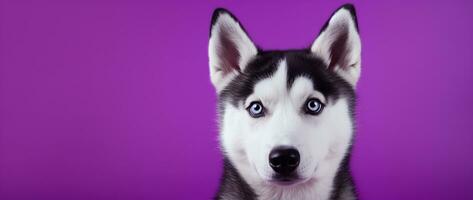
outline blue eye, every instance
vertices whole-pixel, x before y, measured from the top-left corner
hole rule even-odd
[[[258,118],[264,116],[264,108],[261,102],[257,101],[253,102],[252,101],[247,109],[250,116],[254,118]]]
[[[320,100],[313,98],[306,100],[305,109],[306,114],[317,115],[322,112],[324,106],[320,101]]]

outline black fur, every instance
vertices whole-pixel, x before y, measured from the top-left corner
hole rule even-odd
[[[303,49],[301,50],[271,51],[260,51],[256,57],[249,63],[241,73],[223,89],[219,96],[219,113],[223,115],[224,107],[224,102],[231,102],[234,107],[239,107],[249,95],[253,93],[253,86],[260,80],[270,77],[277,69],[278,62],[285,58],[288,66],[288,87],[291,87],[294,80],[301,75],[312,79],[315,90],[319,91],[330,101],[335,101],[342,96],[350,99],[350,108],[354,107],[355,101],[355,94],[353,89],[348,82],[333,71],[329,69],[327,65],[320,59],[311,53],[309,49]],[[353,109],[349,110],[353,113]]]
[[[351,146],[349,150],[339,167],[338,171],[334,180],[334,183],[332,192],[330,200],[344,200],[342,199],[341,199],[341,195],[345,192],[351,193],[352,194],[356,197],[358,197],[353,179],[350,170],[349,162],[350,164],[350,162]]]
[[[224,171],[221,180],[219,191],[214,199],[217,200],[226,200],[223,198],[233,199],[256,200],[256,195],[252,188],[246,183],[238,172],[233,166],[229,159],[225,157],[224,162]]]

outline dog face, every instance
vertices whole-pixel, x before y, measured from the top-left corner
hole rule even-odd
[[[349,148],[353,130],[354,89],[360,74],[360,58],[361,44],[358,32],[355,12],[352,6],[344,6],[337,10],[328,21],[311,47],[306,49],[283,51],[263,51],[255,46],[235,17],[226,10],[218,9],[213,14],[209,47],[210,78],[219,96],[220,138],[224,153],[245,179],[251,184],[280,186],[285,185],[295,185],[309,181],[315,181],[336,169]]]

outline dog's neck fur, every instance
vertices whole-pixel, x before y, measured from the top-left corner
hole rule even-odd
[[[228,158],[224,158],[224,170],[219,191],[215,199],[222,200],[244,199],[247,200],[272,200],[281,199],[279,200],[292,199],[331,200],[345,200],[356,199],[356,194],[354,190],[352,178],[349,169],[349,161],[350,157],[348,153],[342,158],[344,159],[332,163],[338,166],[326,166],[325,169],[319,169],[325,172],[321,179],[315,180],[310,180],[297,187],[291,188],[268,186],[253,180],[244,177],[246,172],[254,171],[250,169],[243,169],[244,167],[239,167],[241,169],[237,169]]]

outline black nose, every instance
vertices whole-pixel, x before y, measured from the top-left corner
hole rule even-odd
[[[270,152],[269,157],[269,161],[270,165],[274,171],[281,175],[286,176],[290,175],[298,166],[300,161],[300,156],[299,152],[295,149],[291,147],[277,147]]]

